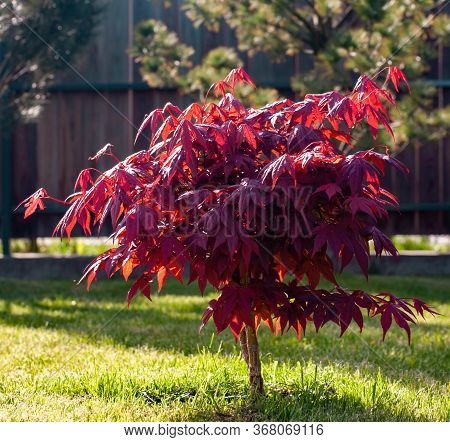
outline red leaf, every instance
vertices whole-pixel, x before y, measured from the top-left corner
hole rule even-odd
[[[272,184],[273,189],[279,179],[284,173],[288,173],[292,178],[295,184],[296,182],[295,165],[295,161],[294,157],[288,154],[283,154],[278,158],[267,164],[261,172],[261,180],[265,183],[270,175]]]
[[[391,82],[398,93],[400,83],[403,82],[407,87],[410,92],[410,86],[405,75],[399,67],[395,66],[390,66],[388,69],[388,74],[386,80],[387,81],[391,81]]]
[[[164,120],[163,113],[161,109],[157,108],[145,117],[139,128],[134,141],[135,144],[145,128],[150,124],[150,128],[152,135],[156,132],[158,125],[160,125]]]
[[[215,96],[219,96],[220,95],[225,96],[227,92],[227,90],[231,90],[232,88],[226,81],[220,80],[214,84],[214,92]]]
[[[312,126],[318,126],[322,122],[324,117],[324,113],[320,110],[316,102],[311,100],[306,100],[297,104],[291,118],[291,125],[295,125],[299,123],[307,127]]]
[[[372,236],[376,255],[380,256],[383,250],[392,255],[397,257],[398,252],[391,240],[378,229],[375,226],[372,231]]]
[[[139,291],[147,298],[151,301],[151,295],[150,297],[151,291],[150,285],[151,279],[149,273],[144,273],[133,283],[128,292],[127,298],[128,306]]]
[[[157,273],[158,288],[158,292],[160,292],[168,275],[167,272],[167,268],[165,267],[160,267]]]
[[[90,171],[93,169],[85,169],[80,172],[80,173],[75,183],[74,190],[75,192],[78,187],[79,187],[83,194],[86,192],[89,185],[94,183],[94,181],[92,177]]]
[[[44,188],[40,188],[33,194],[27,198],[18,205],[16,209],[23,205],[25,206],[24,218],[26,218],[33,214],[37,209],[44,210],[45,208],[43,201],[43,199],[47,199],[49,197],[47,192]]]
[[[328,183],[321,186],[319,186],[314,192],[315,194],[323,192],[327,195],[328,199],[334,198],[333,197],[337,194],[342,194],[342,190],[338,184],[334,183]]]
[[[344,97],[332,107],[327,116],[332,119],[336,119],[341,120],[345,122],[348,128],[352,128],[355,124],[357,122],[359,111],[357,106],[351,98],[347,96],[348,97]]]
[[[382,338],[384,342],[384,340],[387,332],[390,328],[392,323],[392,314],[390,310],[387,307],[381,315],[381,317],[380,321],[382,328],[383,332],[383,336]]]
[[[122,267],[122,273],[125,280],[127,281],[129,277],[133,270],[134,266],[132,261],[133,260],[129,258],[127,259],[126,259]]]
[[[419,314],[424,318],[424,312],[426,311],[432,314],[433,315],[438,315],[439,313],[429,306],[424,302],[416,298],[413,298],[414,307]]]
[[[96,160],[102,156],[111,156],[112,154],[112,148],[114,147],[112,144],[108,143],[100,149],[94,156],[89,157],[89,160]]]
[[[234,90],[236,84],[248,84],[252,86],[252,87],[256,87],[249,75],[246,72],[243,68],[239,67],[239,68],[232,69],[229,74],[225,77],[224,81],[228,84],[229,84],[232,90]]]

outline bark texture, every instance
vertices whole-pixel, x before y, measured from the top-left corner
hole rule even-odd
[[[242,355],[247,364],[249,371],[249,382],[252,392],[259,394],[263,394],[263,380],[261,372],[261,365],[259,351],[259,347],[256,332],[251,326],[245,326],[240,335],[240,340]]]

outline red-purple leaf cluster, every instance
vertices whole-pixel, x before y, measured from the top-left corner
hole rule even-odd
[[[239,335],[243,325],[258,327],[262,321],[266,323],[274,334],[282,333],[290,328],[294,329],[300,339],[306,330],[308,321],[312,322],[317,331],[330,321],[340,326],[341,335],[347,330],[353,320],[362,332],[364,324],[362,310],[366,310],[369,316],[380,315],[381,324],[383,331],[383,338],[390,327],[393,317],[397,325],[405,330],[410,342],[410,328],[408,323],[415,323],[416,316],[413,310],[423,315],[423,309],[433,314],[437,313],[422,302],[414,299],[412,303],[406,300],[398,298],[388,293],[384,293],[374,296],[360,290],[349,292],[337,286],[332,292],[322,289],[312,289],[306,286],[299,286],[294,281],[289,284],[278,282],[269,285],[260,280],[255,280],[245,288],[233,282],[224,288],[221,295],[218,299],[210,301],[208,309],[204,313],[202,320],[202,328],[212,316],[216,327],[219,332],[229,327],[235,336]]]
[[[76,184],[76,192],[68,198],[69,208],[54,232],[69,236],[77,223],[88,236],[109,218],[112,223],[115,246],[95,259],[87,268],[84,276],[89,286],[101,270],[110,276],[120,272],[126,280],[132,275],[135,279],[128,293],[129,302],[140,292],[150,299],[150,281],[157,279],[159,290],[169,275],[182,280],[185,273],[189,272],[189,282],[197,281],[202,294],[208,282],[222,294],[210,304],[203,317],[203,325],[211,316],[219,332],[229,327],[237,337],[245,324],[255,327],[265,321],[274,333],[293,328],[299,336],[305,331],[307,322],[311,321],[317,330],[328,322],[337,323],[343,334],[353,320],[361,330],[364,322],[361,310],[380,317],[384,336],[394,320],[408,335],[416,313],[434,312],[418,299],[411,303],[388,294],[370,295],[360,290],[348,292],[339,286],[334,275],[355,259],[367,276],[369,260],[369,242],[373,241],[376,254],[384,252],[395,255],[396,249],[380,227],[388,217],[387,206],[397,206],[396,198],[379,184],[387,166],[406,172],[405,166],[385,153],[373,149],[344,154],[352,145],[352,130],[366,123],[375,138],[380,126],[392,133],[386,106],[395,103],[393,95],[365,75],[359,78],[353,90],[346,94],[334,91],[322,94],[309,94],[300,103],[285,99],[258,109],[247,108],[233,95],[236,84],[253,82],[240,67],[214,85],[214,91],[222,97],[219,103],[193,104],[183,111],[171,103],[147,115],[136,137],[146,136],[149,141],[148,149],[132,154],[109,170],[93,177],[94,169],[82,170]],[[42,189],[24,202],[27,216],[42,206],[46,193]],[[390,68],[387,78],[397,90],[400,81],[407,81],[399,68]],[[334,283],[336,289],[329,291],[316,288],[322,278]],[[94,158],[104,154],[114,157],[111,145],[106,145]],[[289,285],[283,282],[287,273],[293,277]]]

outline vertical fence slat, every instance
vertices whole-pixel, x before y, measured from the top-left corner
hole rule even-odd
[[[440,139],[438,142],[438,199],[439,203],[443,203],[445,198],[444,193],[445,184],[444,183],[445,168],[444,151],[444,139]],[[444,62],[443,45],[439,43],[438,50],[438,80],[443,80],[444,76]],[[438,108],[441,109],[444,107],[444,91],[442,85],[438,89]],[[444,226],[443,211],[439,211],[438,218],[439,229],[443,230]]]
[[[11,219],[11,186],[12,182],[11,177],[11,128],[8,110],[9,100],[9,94],[6,92],[2,98],[0,115],[1,117],[1,141],[0,139],[2,153],[1,156],[2,176],[1,180],[2,184],[2,214],[1,218],[2,224],[2,238],[3,256],[10,256]]]

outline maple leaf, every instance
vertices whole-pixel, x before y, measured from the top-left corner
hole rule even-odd
[[[245,70],[241,67],[233,69],[232,69],[229,74],[225,77],[224,81],[231,86],[232,89],[234,90],[236,84],[248,84],[252,86],[252,87],[256,87],[252,80]]]
[[[305,99],[311,98],[315,101],[317,101],[320,108],[325,108],[329,112],[343,99],[343,95],[336,91],[332,91],[327,93],[315,95],[311,94],[306,94]]]
[[[410,343],[411,337],[411,331],[408,322],[414,322],[414,319],[409,316],[408,314],[401,310],[398,306],[391,302],[387,302],[380,306],[379,307],[379,311],[382,311],[380,321],[382,327],[383,333],[382,339],[384,340],[386,335],[392,324],[392,318],[400,328],[404,329],[407,334],[408,338],[408,343]]]
[[[407,167],[402,163],[394,157],[390,156],[388,151],[384,154],[376,152],[371,149],[360,153],[357,155],[371,162],[380,172],[384,173],[385,165],[388,164],[394,167],[398,170],[404,174],[407,174],[409,171]]]
[[[177,126],[177,121],[170,114],[162,123],[156,131],[153,136],[150,143],[151,153],[155,155],[160,153],[162,147],[165,147],[166,142],[170,135],[175,129]],[[162,143],[157,145],[157,141],[162,138]]]
[[[162,176],[166,179],[169,184],[177,173],[177,172],[182,171],[182,166],[181,164],[184,157],[183,146],[179,146],[174,148],[163,164],[162,167]]]
[[[257,147],[258,134],[257,133],[251,126],[245,123],[244,123],[238,126],[238,132],[242,134],[242,137],[252,149],[256,149]]]
[[[112,156],[112,148],[114,147],[112,144],[108,143],[102,147],[94,156],[89,157],[89,160],[96,160],[102,156]]]
[[[294,183],[296,182],[295,163],[295,157],[288,154],[284,154],[267,164],[261,172],[261,178],[262,182],[266,182],[269,176],[270,176],[272,184],[273,189],[279,179],[283,174],[287,173],[291,176]]]
[[[239,100],[230,93],[226,93],[220,101],[219,103],[219,107],[226,112],[229,119],[229,121],[237,120],[241,119],[247,115],[247,111],[245,107],[240,100]]]
[[[151,277],[146,271],[133,283],[128,292],[127,297],[128,306],[139,291],[147,298],[151,301],[151,286],[150,288]]]
[[[45,206],[43,200],[48,198],[49,196],[47,192],[44,188],[39,188],[35,193],[28,197],[24,200],[17,206],[16,211],[20,206],[24,205],[25,209],[24,218],[31,216],[37,209],[44,210]]]
[[[369,104],[364,104],[364,112],[366,119],[367,123],[372,134],[374,139],[376,139],[379,125],[381,123],[388,131],[393,138],[395,138],[391,127],[388,120],[384,114],[379,110],[373,106]]]
[[[324,113],[320,110],[318,105],[315,101],[311,100],[306,100],[295,105],[293,105],[294,111],[290,120],[290,124],[293,125],[300,123],[307,127],[312,126],[317,126],[322,122],[324,117]]]
[[[374,104],[378,103],[378,99],[377,92],[380,90],[375,82],[371,79],[365,75],[361,75],[358,79],[353,90],[358,94],[358,99],[360,103],[366,100],[370,103]]]
[[[429,306],[424,302],[419,299],[415,298],[413,298],[414,308],[424,319],[424,313],[425,311],[432,314],[433,316],[435,315],[439,315],[439,313]]]
[[[216,97],[220,95],[225,96],[228,90],[232,90],[232,86],[222,79],[214,84],[214,93]]]
[[[145,128],[150,124],[150,129],[152,134],[156,133],[157,127],[164,121],[163,110],[158,108],[153,110],[150,114],[146,115],[137,132],[134,142],[136,144],[140,136]]]
[[[186,120],[192,120],[196,123],[200,123],[203,119],[204,111],[203,107],[197,103],[192,103],[192,104],[182,112],[182,118]]]
[[[170,102],[169,102],[164,105],[163,110],[162,109],[163,114],[172,116],[175,121],[178,121],[178,118],[182,112],[180,108],[176,105]]]
[[[402,70],[399,67],[395,66],[389,66],[388,71],[387,77],[386,78],[386,82],[390,81],[394,87],[397,93],[399,90],[399,86],[402,81],[407,87],[409,92],[410,90],[410,86],[406,77]]]
[[[364,157],[357,155],[348,155],[342,165],[342,172],[339,178],[339,183],[341,187],[345,184],[349,185],[352,194],[359,194],[363,188],[363,184],[367,182],[378,182],[378,171],[371,162],[365,160]]]
[[[382,232],[377,228],[373,226],[372,232],[372,236],[374,244],[375,253],[380,256],[383,250],[384,250],[388,253],[394,256],[398,256],[398,252],[391,240]]]
[[[328,199],[334,198],[333,197],[337,194],[342,194],[342,190],[338,184],[334,183],[327,183],[318,187],[314,192],[316,194],[323,192],[327,195]]]
[[[349,129],[353,127],[357,121],[359,113],[359,109],[352,99],[348,95],[347,97],[343,97],[340,101],[336,102],[334,106],[328,112],[327,116],[332,122],[335,120],[341,120],[345,122]]]
[[[81,193],[85,193],[89,185],[94,183],[94,179],[93,179],[91,174],[91,170],[95,170],[91,168],[89,169],[85,169],[81,171],[76,180],[74,187],[74,192],[78,187],[83,192]]]
[[[363,213],[367,215],[376,221],[379,216],[381,209],[377,203],[371,199],[363,196],[359,196],[353,195],[346,200],[347,203],[352,215],[353,220],[358,213]]]
[[[297,124],[291,129],[288,139],[288,151],[292,153],[296,153],[311,145],[311,143],[325,142],[328,138],[324,133],[311,127],[307,127],[302,124]]]

